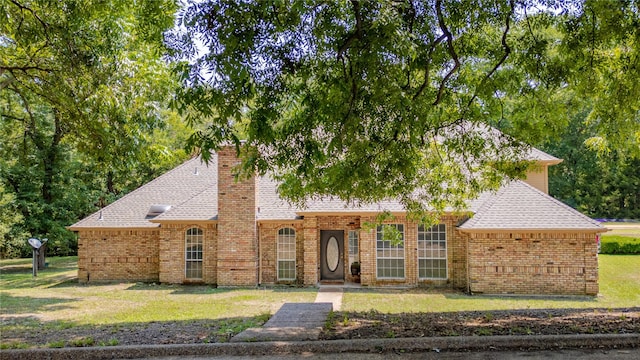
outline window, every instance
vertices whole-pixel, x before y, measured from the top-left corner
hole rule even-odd
[[[278,280],[296,280],[296,237],[295,230],[291,228],[283,228],[278,231],[277,242],[277,272]]]
[[[446,228],[444,224],[438,224],[427,229],[422,225],[418,226],[418,275],[420,279],[447,279],[447,255],[446,232]]]
[[[394,226],[400,233],[402,243],[394,246],[390,240],[384,240],[383,231],[383,226],[378,226],[377,229],[376,242],[377,274],[377,278],[382,279],[404,279],[405,274],[404,263],[404,225],[400,224],[393,224],[384,226]]]
[[[359,262],[359,244],[358,233],[359,232],[352,230],[348,232],[348,241],[349,261],[349,265],[356,261]]]
[[[191,228],[186,231],[185,240],[185,277],[188,279],[202,279],[203,275],[203,231],[198,228]]]

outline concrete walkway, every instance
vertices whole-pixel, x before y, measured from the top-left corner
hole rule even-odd
[[[334,311],[340,311],[342,303],[343,288],[335,286],[320,286],[316,298],[315,303],[332,303]]]
[[[244,331],[232,338],[229,342],[286,341],[299,341],[318,340],[320,334],[329,314],[333,310],[339,310],[341,306],[343,290],[339,287],[326,287],[320,286],[315,303],[286,303],[266,322],[262,328],[251,328]]]

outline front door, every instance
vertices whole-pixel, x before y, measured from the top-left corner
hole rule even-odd
[[[320,257],[321,280],[344,280],[344,266],[343,262],[344,252],[344,232],[340,230],[321,230]]]

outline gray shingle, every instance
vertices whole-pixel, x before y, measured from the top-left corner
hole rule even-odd
[[[72,225],[68,229],[75,230],[86,228],[134,228],[157,227],[160,224],[150,222],[146,216],[151,206],[156,204],[171,205],[171,209],[155,218],[165,217],[167,219],[209,219],[217,215],[217,157],[215,153],[208,167],[199,157],[193,158],[126,195],[113,203]],[[199,174],[194,174],[196,167]],[[98,219],[102,213],[102,220]],[[207,199],[202,196],[212,197]]]
[[[510,229],[535,230],[604,230],[598,222],[582,214],[561,202],[527,184],[522,181],[513,181],[500,189],[497,193],[486,196],[483,202],[477,204],[474,210],[474,216],[461,225],[459,229],[474,230],[506,230]]]
[[[159,227],[158,221],[197,221],[216,220],[218,207],[217,194],[217,156],[214,154],[208,167],[198,157],[191,159],[132,192],[110,205],[69,227],[71,231],[86,228],[132,228]],[[540,229],[553,230],[568,229],[601,230],[599,224],[564,204],[520,181],[516,181],[505,186],[496,193],[483,193],[479,198],[469,202],[470,210],[476,214],[459,228],[463,229]],[[321,214],[376,213],[383,211],[403,212],[404,208],[400,202],[394,199],[371,204],[350,204],[335,198],[310,199],[304,208],[296,209],[277,195],[277,183],[268,176],[257,179],[258,192],[257,197],[257,220],[292,220],[311,213]],[[157,204],[172,205],[168,211],[152,219],[147,216],[150,207]],[[534,148],[531,154],[532,158],[544,161],[561,161],[556,158]],[[193,173],[197,167],[198,175]],[[98,219],[102,212],[102,220]]]
[[[530,160],[537,160],[541,161],[550,165],[555,164],[562,162],[562,159],[559,159],[547,153],[536,148],[532,147],[527,157]]]

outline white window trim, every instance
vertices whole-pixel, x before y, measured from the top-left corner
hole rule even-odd
[[[349,265],[355,261],[360,262],[359,255],[360,246],[359,239],[359,234],[357,230],[349,230],[348,233],[348,252],[350,264]],[[355,239],[356,249],[357,251],[354,253],[352,253],[352,249],[351,242],[352,239]]]
[[[386,257],[382,259],[403,259],[403,271],[404,277],[382,277],[378,276],[378,250],[377,245],[378,237],[378,231],[376,226],[375,233],[375,237],[376,245],[375,249],[376,257],[376,269],[375,275],[376,273],[376,279],[385,280],[406,280],[406,253],[404,244],[405,238],[405,225],[401,223],[395,223],[391,224],[384,224],[382,225],[395,226],[402,225],[403,230],[402,231],[403,246],[402,249],[402,257]]]
[[[296,280],[297,276],[297,252],[296,229],[289,227],[283,227],[285,228],[278,229],[276,233],[276,276],[278,281],[292,281]],[[280,250],[280,232],[287,229],[293,232],[289,234],[284,234],[281,236],[292,237],[293,239],[293,259],[281,259],[280,256],[281,251]],[[280,261],[293,261],[293,278],[280,278]]]
[[[417,233],[416,231],[417,237],[416,236],[417,243],[417,260],[418,260],[416,264],[417,268],[418,280],[449,280],[449,271],[448,250],[449,246],[448,239],[447,228],[446,224],[439,223],[433,226],[444,225],[445,243],[445,254],[444,258],[438,257],[420,257],[420,235],[420,225],[416,226]],[[445,278],[437,277],[420,277],[420,260],[442,260],[445,260]],[[431,227],[423,229],[425,234],[432,228]]]
[[[184,269],[184,273],[185,279],[194,280],[202,280],[204,276],[204,230],[196,226],[191,227],[184,231],[185,236],[184,247],[184,258],[185,262]],[[193,237],[197,237],[200,243],[202,249],[200,252],[202,255],[202,259],[198,260],[189,259],[187,258],[188,250],[188,242],[189,236]],[[201,265],[201,272],[200,277],[188,277],[187,265],[190,263],[197,263],[198,261]],[[200,234],[192,235],[194,234],[188,235],[189,231],[196,229]]]

